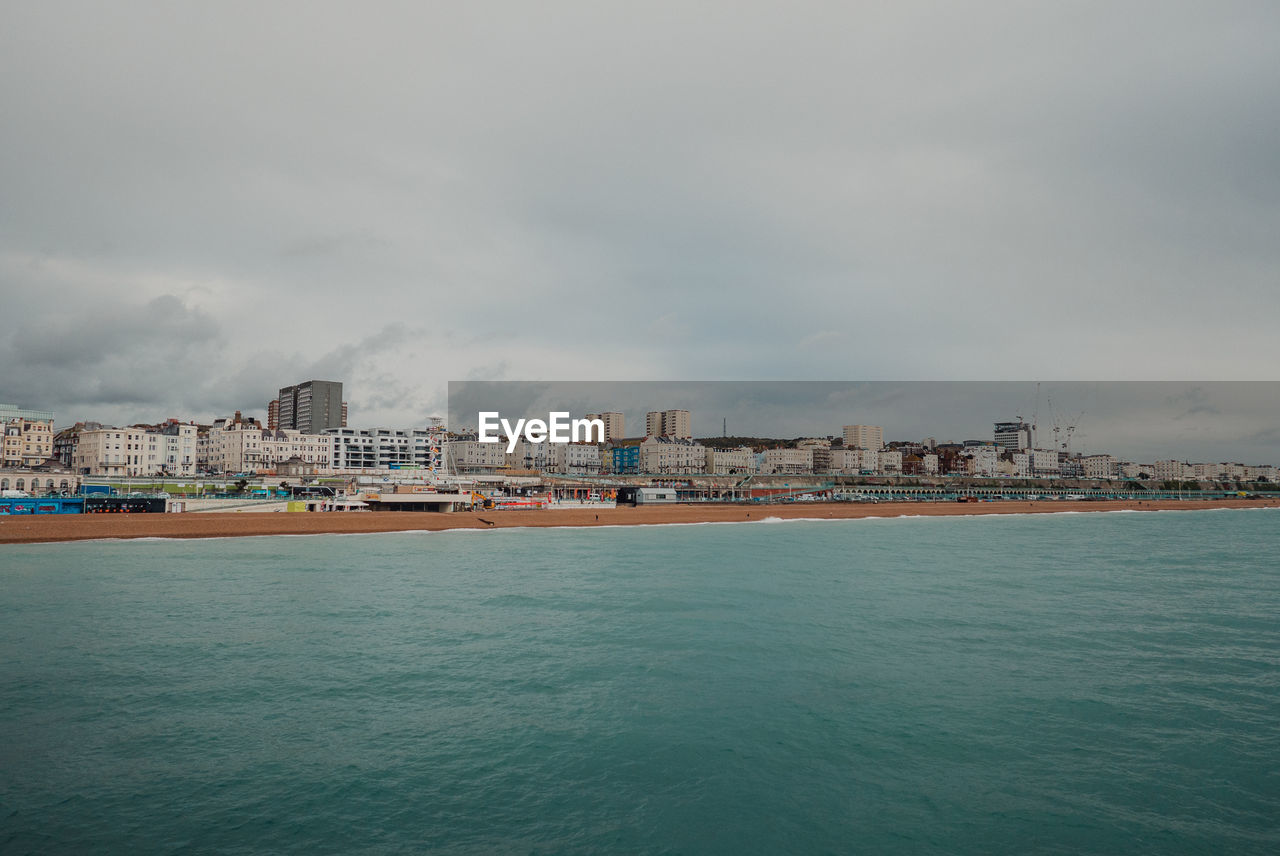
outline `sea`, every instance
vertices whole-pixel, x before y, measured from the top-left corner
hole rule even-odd
[[[1280,854],[1280,513],[1274,509],[873,519],[185,540],[108,541],[0,547],[0,853],[871,854]]]

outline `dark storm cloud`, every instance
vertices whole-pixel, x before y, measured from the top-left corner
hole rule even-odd
[[[118,393],[204,418],[232,408],[260,412],[277,387],[323,373],[344,381],[357,424],[420,421],[452,377],[880,379],[1270,378],[1280,357],[1277,337],[1280,191],[1274,141],[1280,134],[1280,8],[1271,3],[1083,2],[1056,6],[997,1],[971,4],[536,4],[192,4],[81,6],[12,3],[0,32],[0,342],[32,376],[0,379],[0,399],[81,408]],[[87,307],[143,306],[168,294],[189,313],[150,319],[186,333],[154,333],[159,348],[187,341],[196,358],[174,353],[163,371],[115,357],[92,361],[131,321]]]
[[[169,294],[136,305],[120,299],[100,300],[42,315],[32,312],[0,349],[0,359],[5,367],[6,399],[46,402],[51,409],[69,405],[118,407],[125,404],[147,408],[177,404],[190,406],[196,398],[187,385],[192,378],[201,378],[205,364],[219,351],[220,327],[212,318]]]

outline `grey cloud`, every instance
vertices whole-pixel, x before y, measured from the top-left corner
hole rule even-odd
[[[1255,432],[1244,437],[1240,438],[1240,442],[1254,446],[1275,447],[1280,447],[1280,427],[1272,427],[1259,431]]]
[[[1278,362],[1280,187],[1272,143],[1280,129],[1280,59],[1272,44],[1280,10],[1271,3],[1087,2],[1053,6],[991,1],[957,7],[912,2],[873,5],[701,3],[619,8],[579,2],[493,11],[412,4],[269,6],[79,9],[74,16],[39,3],[14,6],[0,35],[0,108],[6,118],[0,167],[0,285],[6,298],[44,289],[43,302],[63,309],[0,314],[0,338],[43,366],[40,382],[4,381],[33,404],[118,392],[104,376],[86,381],[70,376],[141,325],[109,311],[170,295],[200,317],[143,310],[150,323],[188,332],[154,340],[180,371],[144,371],[130,395],[198,413],[261,408],[275,388],[313,373],[344,379],[357,419],[383,423],[417,419],[453,377],[921,379],[1266,378]],[[204,356],[190,361],[165,343],[181,339]]]

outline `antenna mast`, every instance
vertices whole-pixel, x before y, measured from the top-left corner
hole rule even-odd
[[[1038,442],[1036,433],[1038,428],[1038,412],[1040,392],[1040,382],[1036,382],[1036,393],[1035,406],[1032,414],[1031,429],[1031,445],[1033,449],[1038,447]]]

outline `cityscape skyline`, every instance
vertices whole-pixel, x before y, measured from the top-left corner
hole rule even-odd
[[[494,408],[531,418],[562,410],[578,415],[601,413],[600,400],[607,400],[612,436],[645,437],[653,419],[681,419],[676,436],[708,438],[727,436],[788,439],[839,436],[858,421],[882,430],[884,443],[933,440],[939,443],[1013,442],[1009,422],[1022,422],[1033,448],[1063,450],[1081,454],[1109,454],[1130,462],[1168,459],[1266,464],[1280,459],[1280,384],[1256,382],[1181,383],[1165,382],[1094,383],[816,382],[468,382],[452,383],[447,427],[458,434],[475,427],[467,415]],[[230,414],[206,421],[178,416],[120,421],[88,420],[106,425],[147,425],[173,421],[209,424]],[[359,418],[352,424],[365,428],[423,428],[433,421],[404,426],[378,425]],[[269,416],[247,408],[235,412],[269,427]],[[680,404],[684,409],[651,410],[654,401]],[[76,424],[57,418],[58,427]],[[346,408],[343,402],[341,424],[346,425]],[[340,397],[342,384],[331,384]],[[16,411],[40,415],[50,411]]]
[[[1055,420],[1063,435],[1071,424],[1073,450],[1115,454],[1127,458],[1249,459],[1280,460],[1280,382],[1022,382],[650,381],[604,382],[582,381],[462,381],[450,383],[448,423],[452,427],[473,425],[476,411],[497,410],[516,416],[544,416],[553,409],[581,414],[609,410],[623,411],[627,436],[641,436],[646,414],[656,408],[680,407],[692,412],[692,437],[720,437],[727,421],[728,435],[785,439],[839,435],[844,425],[864,423],[883,427],[885,441],[917,441],[930,436],[940,441],[991,440],[995,423],[1037,417],[1039,448],[1051,448]]]

